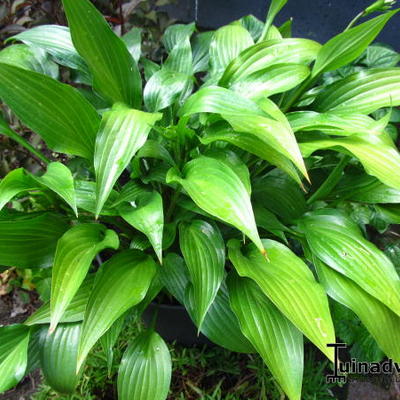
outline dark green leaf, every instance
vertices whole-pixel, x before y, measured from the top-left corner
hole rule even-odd
[[[118,376],[118,398],[121,400],[165,400],[168,394],[171,378],[172,367],[170,354],[167,346],[161,337],[153,331],[143,333],[136,337],[127,349],[123,356],[120,366]]]
[[[205,221],[197,220],[193,220],[190,224],[182,223],[179,230],[180,246],[183,256],[184,256],[189,273],[191,284],[186,295],[193,299],[189,302],[195,306],[191,312],[198,327],[200,329],[209,308],[216,296],[224,276],[225,254],[225,245],[221,234],[218,229]]]
[[[136,63],[132,57],[124,43],[119,37],[115,35],[111,28],[100,13],[89,0],[63,0],[64,8],[68,21],[74,46],[87,63],[92,74],[94,87],[108,99],[113,102],[122,102],[134,107],[139,108],[141,103],[141,77]]]

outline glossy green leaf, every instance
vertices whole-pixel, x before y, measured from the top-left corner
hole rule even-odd
[[[399,204],[388,204],[386,205],[376,205],[375,208],[380,214],[382,216],[383,216],[384,220],[391,224],[400,224],[400,209]]]
[[[133,27],[130,31],[123,35],[122,38],[130,53],[136,63],[138,63],[141,55],[141,36],[142,30],[141,28]]]
[[[191,283],[187,295],[193,298],[194,309],[191,312],[198,327],[200,329],[209,308],[216,296],[224,276],[225,254],[225,246],[222,236],[217,227],[201,220],[194,220],[189,223],[181,223],[179,230],[180,246],[183,255],[188,269]]]
[[[25,30],[10,38],[11,39],[19,40],[28,45],[33,45],[41,48],[53,57],[56,62],[69,68],[76,69],[88,74],[88,68],[86,63],[80,56],[73,45],[70,33],[69,28],[57,25],[41,25]]]
[[[211,67],[211,74],[219,74],[223,72],[229,63],[241,53],[241,51],[254,44],[254,42],[249,32],[240,24],[234,24],[236,23],[224,26],[215,31],[213,38],[211,41],[209,50]]]
[[[96,210],[96,183],[91,181],[76,180],[74,181],[75,187],[75,191],[77,206],[78,208],[94,214]],[[102,209],[100,215],[115,216],[119,214],[116,208],[113,208],[115,203],[119,198],[119,194],[114,190],[112,190],[109,196]]]
[[[8,216],[0,220],[0,265],[23,268],[48,267],[52,265],[57,242],[68,228],[66,220],[60,215],[48,213],[42,214],[17,214]]]
[[[337,210],[329,209],[322,209],[309,214],[302,219],[299,225],[302,229],[312,252],[315,256],[329,266],[353,281],[368,293],[376,298],[400,316],[400,280],[392,263],[376,246],[363,237],[358,227],[349,217]]]
[[[317,57],[311,75],[316,76],[327,71],[332,71],[350,63],[362,54],[367,47],[375,38],[392,16],[396,14],[398,10],[388,12],[348,30],[343,32],[329,40],[326,44],[323,45]]]
[[[265,23],[262,34],[260,36],[259,41],[263,41],[266,40],[271,29],[272,24],[276,16],[279,12],[284,6],[287,2],[287,0],[271,0],[270,7],[269,7]]]
[[[224,88],[211,86],[200,90],[189,98],[180,111],[180,115],[188,115],[201,112],[209,112],[219,114],[230,124],[235,131],[240,132],[246,132],[255,135],[293,162],[306,177],[307,173],[296,139],[285,116],[273,102],[265,98],[260,106],[252,101],[229,90]]]
[[[86,308],[79,347],[78,364],[77,371],[81,367],[89,351],[98,340],[111,326],[114,322],[130,308],[143,300],[156,272],[156,265],[152,258],[139,251],[133,250],[129,250],[119,253],[103,264],[102,270],[98,272],[99,275],[96,280]]]
[[[239,177],[246,188],[247,192],[251,195],[251,190],[250,173],[248,167],[234,151],[224,148],[226,149],[210,149],[205,152],[204,155],[214,158],[223,162],[235,172]]]
[[[99,132],[97,136],[94,159],[94,165],[96,173],[96,181],[97,185],[96,194],[96,215],[99,215],[116,181],[131,160],[134,155],[146,141],[153,124],[161,118],[161,114],[152,114],[132,109],[127,108],[121,105],[121,107],[103,114],[103,117]]]
[[[290,400],[300,400],[302,383],[304,358],[303,349],[303,337],[301,333],[279,310],[265,295],[255,282],[247,278],[241,278],[235,274],[230,274],[228,281],[229,294],[232,307],[239,320],[242,331],[257,350],[273,375]],[[282,368],[283,364],[287,367]]]
[[[243,254],[240,248],[240,241],[232,240],[228,243],[229,257],[239,275],[253,279],[265,294],[285,316],[331,360],[333,360],[333,349],[325,346],[329,343],[335,343],[334,329],[329,310],[328,301],[323,289],[315,280],[311,271],[304,262],[285,246],[276,241],[268,240],[262,240],[264,246],[267,251],[269,261],[259,253],[253,244],[248,245]]]
[[[76,155],[91,159],[93,155],[95,139],[99,124],[99,118],[97,112],[91,105],[75,88],[57,81],[45,75],[4,64],[0,64],[0,74],[2,78],[0,84],[0,98],[9,106],[22,122],[22,123],[41,136],[48,146],[55,151]]]
[[[185,38],[176,43],[163,65],[162,69],[168,70],[174,72],[178,72],[187,75],[187,76],[192,75],[193,71],[192,60],[192,52],[189,37],[185,37]]]
[[[392,107],[400,105],[400,68],[392,68],[388,69],[371,69],[358,73],[349,76],[333,83],[324,89],[316,98],[313,107],[316,111],[323,112],[331,110],[350,113],[356,113],[369,114],[383,107]]]
[[[0,327],[0,368],[1,372],[0,377],[0,393],[1,393],[15,386],[23,377],[25,373],[27,365],[27,356],[29,340],[29,328],[23,325],[15,324],[17,325],[12,325]]]
[[[54,330],[61,318],[66,308],[73,298],[83,281],[95,256],[101,251],[106,248],[118,249],[119,241],[117,234],[113,230],[109,230],[101,224],[88,223],[74,226],[63,235],[58,242],[53,268],[51,295],[51,317],[50,332]]]
[[[61,318],[60,323],[65,323],[78,322],[83,320],[85,309],[94,283],[95,275],[93,274],[89,274],[84,281],[66,308]],[[50,301],[47,301],[30,316],[24,323],[25,325],[50,324],[51,316]]]
[[[50,335],[44,328],[41,332],[40,339],[40,365],[46,382],[55,390],[60,393],[69,394],[73,394],[78,381],[78,377],[76,372],[77,356],[79,340],[81,328],[81,323],[64,324],[58,325],[56,330]]]
[[[286,114],[288,119],[294,132],[301,131],[321,131],[330,135],[349,136],[355,134],[364,134],[366,133],[379,135],[384,131],[383,121],[377,121],[363,114],[347,114],[336,111],[332,111],[323,113],[319,113],[312,111],[299,111]]]
[[[57,80],[59,74],[58,67],[55,63],[51,61],[46,53],[42,49],[33,47],[33,49],[23,44],[18,44],[9,46],[0,51],[0,63],[12,65],[25,69],[48,75]]]
[[[293,39],[274,39],[258,43],[246,49],[228,65],[219,83],[221,85],[227,87],[253,73],[275,64],[290,63],[303,64],[307,65],[315,59],[321,47],[320,43],[306,39]]]
[[[113,208],[125,202],[132,202],[140,196],[147,193],[152,192],[149,188],[143,185],[139,182],[135,180],[131,180],[124,185],[115,200],[112,204]],[[150,140],[149,139],[142,148],[143,149]]]
[[[260,178],[255,180],[253,184],[253,195],[258,204],[268,209],[280,218],[286,223],[291,223],[303,214],[307,208],[304,194],[297,184],[288,177],[277,170],[274,170]]]
[[[125,220],[136,229],[145,234],[152,245],[161,264],[162,262],[162,253],[163,231],[164,225],[163,204],[161,195],[157,192],[140,194],[134,201],[129,204],[126,203],[121,205],[118,209],[121,216]]]
[[[193,73],[204,72],[208,70],[209,66],[209,50],[211,41],[214,35],[214,31],[208,31],[206,32],[202,32],[196,35],[192,42],[193,69]]]
[[[231,309],[229,302],[228,290],[224,281],[223,281],[214,300],[210,306],[201,326],[200,331],[213,342],[231,351],[246,353],[251,353],[255,352],[254,348],[241,332],[237,318]],[[190,314],[194,307],[191,305],[190,300],[186,295],[186,289],[189,284],[189,272],[182,258],[174,253],[169,253],[165,259],[162,269],[160,271],[160,279],[165,287],[180,303],[186,307]]]
[[[368,46],[363,56],[359,62],[366,66],[370,68],[389,68],[397,66],[400,61],[400,54],[393,49],[389,45],[383,44],[375,43],[369,46]]]
[[[125,352],[120,365],[118,375],[118,400],[165,400],[168,395],[172,372],[171,357],[168,348],[163,339],[155,331],[151,331],[142,333],[134,339]]]
[[[177,100],[186,87],[191,78],[187,75],[179,72],[175,72],[167,69],[162,69],[159,71],[155,72],[145,86],[143,95],[144,97],[144,102],[148,111],[155,112],[170,106]]]
[[[162,41],[168,53],[171,52],[174,47],[180,42],[185,40],[192,35],[196,28],[194,22],[189,24],[175,24],[168,27],[165,31],[163,36]]]
[[[0,182],[0,210],[13,198],[17,195],[23,192],[31,190],[37,189],[38,185],[30,176],[26,175],[23,168],[19,168],[13,170],[4,177]]]
[[[141,77],[137,65],[124,43],[113,31],[101,14],[89,0],[63,0],[64,8],[68,21],[74,46],[87,63],[92,74],[94,87],[108,99],[113,102],[122,102],[139,109],[141,102]]]
[[[252,37],[254,41],[257,41],[260,37],[263,31],[264,25],[264,23],[253,15],[249,15],[245,16],[240,19],[241,24],[248,30]]]
[[[254,353],[255,349],[249,341],[243,334],[240,328],[238,320],[230,305],[228,290],[225,282],[222,282],[218,292],[205,317],[201,327],[201,332],[214,343],[231,351],[242,353]]]
[[[59,195],[72,209],[77,216],[77,210],[75,190],[73,177],[71,172],[68,167],[63,164],[59,162],[53,162],[48,165],[47,170],[45,174],[39,177],[32,175],[32,178],[41,184],[47,187]],[[1,185],[0,187],[0,194],[1,192]]]
[[[305,65],[301,64],[275,64],[257,71],[241,79],[229,87],[231,89],[250,99],[256,100],[261,97],[268,97],[274,94],[287,91],[293,88],[302,82],[309,76],[310,72],[309,68]]]
[[[400,361],[400,353],[398,345],[400,338],[400,332],[398,328],[400,321],[399,316],[394,313],[374,297],[370,295],[350,279],[332,269],[318,260],[315,264],[317,269],[318,275],[329,296],[354,311],[371,334],[385,354],[396,362]]]
[[[165,162],[171,166],[173,166],[176,164],[170,153],[164,145],[155,140],[149,139],[146,142],[138,152],[137,155],[138,158],[153,158],[165,161]]]
[[[392,187],[396,189],[400,189],[400,176],[397,172],[400,167],[400,155],[396,147],[390,137],[385,133],[378,135],[368,134],[340,138],[329,139],[329,138],[309,141],[299,144],[304,157],[309,157],[315,150],[330,148],[334,150],[349,152],[359,159],[368,174],[375,176],[383,183],[388,186]]]
[[[352,176],[346,174],[336,187],[333,193],[335,195],[347,199],[371,204],[380,203],[400,203],[400,190],[392,188],[383,184],[375,178],[366,174],[358,176]]]
[[[172,169],[168,172],[167,179],[167,183],[176,182],[180,183],[188,194],[199,207],[210,214],[234,226],[245,234],[256,244],[260,251],[264,252],[256,227],[250,199],[245,186],[235,172],[224,163],[218,160],[208,157],[202,156],[193,160],[186,164],[180,176],[176,170]]]
[[[284,232],[288,231],[288,228],[280,222],[274,213],[263,207],[257,205],[253,205],[257,226],[262,228],[280,238],[282,241],[287,242]]]
[[[280,168],[293,178],[297,182],[301,185],[301,180],[297,171],[292,162],[272,147],[264,137],[260,135],[256,136],[250,133],[242,132],[235,132],[231,126],[224,122],[218,122],[205,130],[205,135],[200,138],[201,142],[204,144],[208,144],[217,141],[224,141],[236,146],[257,156],[262,159],[267,161]]]

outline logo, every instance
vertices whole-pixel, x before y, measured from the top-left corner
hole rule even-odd
[[[386,374],[391,375],[400,373],[400,364],[390,359],[383,362],[367,362],[357,361],[354,357],[349,361],[340,361],[340,349],[344,349],[348,346],[344,343],[332,343],[327,345],[327,347],[334,347],[334,373],[326,376],[327,383],[346,383],[349,375],[360,375],[377,374],[375,375]]]

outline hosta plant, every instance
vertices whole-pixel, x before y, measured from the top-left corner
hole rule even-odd
[[[3,269],[14,267],[40,271],[40,287],[50,286],[48,301],[22,324],[0,327],[0,391],[8,390],[38,365],[48,383],[59,392],[72,393],[91,349],[98,341],[104,348],[108,365],[113,366],[113,348],[128,314],[139,316],[151,301],[161,297],[184,304],[198,330],[216,344],[236,352],[259,353],[289,400],[301,398],[304,340],[310,341],[331,360],[336,339],[330,308],[337,301],[356,314],[380,349],[393,360],[400,361],[400,281],[392,262],[367,238],[400,221],[400,156],[393,141],[400,102],[399,54],[384,45],[370,44],[398,10],[389,10],[390,2],[378,1],[358,15],[345,30],[323,45],[313,40],[291,37],[291,21],[277,28],[273,20],[286,1],[272,0],[265,24],[250,15],[212,32],[198,32],[194,24],[170,26],[163,37],[165,57],[161,65],[140,55],[141,41],[138,29],[119,38],[89,0],[62,0],[69,26],[36,26],[9,39],[9,46],[0,52],[0,97],[7,112],[0,122],[0,132],[26,147],[41,162],[42,172],[14,169],[0,181],[0,263]],[[116,383],[120,400],[163,400],[168,395],[172,364],[167,345],[154,329],[155,322],[140,336],[133,338],[120,362]],[[14,129],[22,124],[40,137],[53,152],[51,161]],[[53,160],[61,152],[63,162]],[[375,17],[360,20],[375,11]]]

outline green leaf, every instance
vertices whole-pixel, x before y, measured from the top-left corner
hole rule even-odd
[[[141,102],[141,77],[136,63],[129,52],[124,42],[116,35],[100,13],[89,0],[63,0],[64,8],[68,21],[74,46],[87,63],[92,74],[94,87],[108,99],[112,102],[122,102],[139,109]]]
[[[229,87],[229,88],[245,97],[255,100],[264,97],[269,97],[274,94],[285,92],[293,88],[302,82],[309,76],[310,72],[309,68],[305,65],[291,63],[293,64],[275,64],[250,74],[239,80]]]
[[[0,63],[12,65],[25,69],[48,75],[57,80],[59,73],[58,66],[51,61],[43,50],[35,47],[31,48],[23,44],[18,44],[7,47],[0,51]]]
[[[138,158],[153,158],[165,161],[165,162],[171,166],[175,166],[176,164],[174,160],[169,152],[164,145],[155,140],[149,139],[146,142],[138,152],[137,155]]]
[[[264,294],[255,282],[247,278],[241,278],[235,274],[231,274],[228,279],[228,286],[232,307],[239,320],[242,331],[259,353],[271,372],[290,400],[300,400],[302,383],[304,354],[303,353],[303,337],[301,333],[279,310]],[[287,367],[282,368],[283,364]]]
[[[400,190],[392,188],[381,183],[380,181],[373,177],[368,175],[353,176],[346,174],[342,180],[335,189],[333,193],[335,195],[342,198],[369,204],[382,203],[400,203]]]
[[[84,281],[71,301],[66,308],[61,318],[60,323],[65,323],[78,322],[83,320],[85,309],[94,283],[95,275],[93,274],[89,274]],[[49,324],[51,319],[50,301],[45,303],[30,316],[24,323],[26,325]]]
[[[371,69],[354,74],[333,83],[325,88],[316,98],[313,107],[316,111],[323,112],[331,110],[339,111],[345,113],[356,113],[369,114],[383,107],[394,107],[400,105],[400,68],[390,68],[386,69]]]
[[[123,35],[122,38],[131,55],[136,63],[138,63],[141,55],[141,36],[142,30],[141,28],[133,27],[130,31]]]
[[[114,347],[123,328],[125,321],[126,315],[122,315],[121,317],[117,319],[106,333],[100,338],[100,342],[104,353],[105,353],[107,364],[108,376],[112,376],[112,369],[114,357],[114,352],[113,347]]]
[[[279,221],[275,214],[274,214],[265,208],[257,205],[253,205],[257,226],[262,228],[278,237],[283,241],[287,243],[287,241],[284,232],[289,231],[289,229]]]
[[[0,368],[1,372],[0,377],[0,393],[9,389],[16,385],[24,376],[27,366],[27,356],[29,340],[29,328],[23,325],[15,324],[17,325],[12,325],[0,327]]]
[[[70,68],[79,70],[88,75],[88,68],[86,63],[80,56],[73,45],[70,33],[69,28],[57,25],[42,25],[28,29],[10,38],[9,40],[18,40],[28,45],[33,45],[42,49],[52,56],[55,61],[60,64]]]
[[[245,353],[251,353],[255,352],[254,348],[241,332],[237,318],[231,309],[229,302],[228,291],[225,282],[223,281],[214,300],[210,306],[201,326],[200,331],[212,341],[218,345],[226,348],[231,351]],[[182,258],[174,253],[169,253],[165,259],[163,267],[160,271],[160,280],[170,294],[172,294],[180,303],[186,307],[189,313],[192,313],[194,308],[191,304],[190,299],[185,295],[189,282],[189,272]]]
[[[91,105],[77,90],[70,86],[59,82],[45,75],[0,63],[0,74],[2,78],[0,84],[0,98],[7,104],[23,123],[33,131],[39,134],[50,148],[54,151],[81,156],[89,159],[93,157],[95,139],[99,124],[99,118],[97,112]]]
[[[224,141],[236,146],[263,159],[280,168],[293,178],[298,184],[301,184],[301,180],[297,171],[292,162],[280,153],[275,150],[263,136],[256,136],[251,133],[241,132],[236,132],[225,122],[221,121],[212,125],[205,130],[205,135],[199,139],[204,144],[208,144],[217,141]]]
[[[88,223],[77,225],[67,231],[58,241],[53,268],[51,294],[51,316],[50,333],[54,330],[61,318],[66,308],[78,290],[88,272],[90,266],[92,261],[99,252],[106,248],[118,249],[119,241],[117,234],[113,230],[109,230],[101,224]]]
[[[330,135],[349,136],[355,134],[363,134],[368,133],[378,135],[384,131],[383,121],[377,121],[363,114],[347,114],[336,111],[331,111],[323,113],[319,113],[312,111],[299,111],[297,112],[292,112],[287,114],[287,117],[294,132],[303,131],[322,131],[322,132]]]
[[[189,37],[186,38],[176,43],[169,55],[165,61],[162,68],[174,72],[178,72],[187,75],[187,76],[192,75],[193,71],[192,60],[192,52]]]
[[[40,365],[46,381],[53,389],[60,393],[67,394],[73,394],[78,381],[78,377],[76,372],[77,356],[78,347],[81,328],[81,323],[74,323],[72,324],[64,324],[58,325],[56,329],[50,336],[45,328],[41,330],[40,337]]]
[[[228,64],[240,54],[242,50],[243,50],[254,44],[254,42],[249,32],[240,24],[231,24],[222,27],[215,31],[213,38],[211,41],[209,49],[211,68],[211,75],[222,74]]]
[[[177,171],[172,169],[168,172],[167,179],[167,183],[176,182],[180,183],[196,204],[202,209],[208,213],[234,226],[248,236],[257,246],[261,252],[264,252],[257,230],[252,209],[250,198],[244,185],[236,173],[224,163],[218,160],[208,157],[202,156],[187,163],[184,168],[182,173],[182,177],[178,175]]]
[[[247,29],[251,35],[254,41],[257,41],[260,37],[262,33],[264,25],[265,24],[253,15],[248,15],[241,18],[240,21],[243,26],[243,27]]]
[[[222,236],[217,227],[201,220],[194,220],[189,223],[181,223],[179,229],[179,239],[180,247],[189,271],[190,280],[191,284],[186,295],[193,299],[189,302],[195,305],[191,313],[198,328],[201,329],[202,324],[209,308],[216,296],[224,276],[225,256],[225,246]]]
[[[374,338],[384,353],[390,358],[397,362],[400,360],[400,353],[398,345],[400,338],[400,332],[398,328],[400,321],[399,316],[394,313],[379,301],[365,291],[350,279],[332,269],[318,260],[315,264],[317,269],[318,275],[329,296],[354,311]]]
[[[193,68],[193,73],[204,72],[208,70],[209,66],[209,50],[211,41],[214,35],[214,31],[206,31],[208,32],[203,32],[196,35],[193,40],[192,44]]]
[[[299,186],[288,177],[277,170],[274,170],[260,178],[255,180],[253,184],[253,195],[255,200],[260,204],[282,219],[286,223],[291,223],[302,215],[306,211],[307,207],[304,195]]]
[[[229,257],[239,275],[253,279],[258,285],[262,291],[289,320],[323,352],[329,359],[333,361],[333,349],[325,346],[329,343],[335,343],[334,329],[329,310],[328,301],[323,289],[315,280],[313,274],[303,261],[285,246],[275,241],[263,239],[262,243],[267,251],[269,261],[259,253],[253,244],[248,245],[243,254],[240,248],[240,241],[232,240],[228,243]]]
[[[323,45],[316,59],[312,72],[313,77],[317,76],[321,73],[334,70],[350,63],[362,54],[367,47],[375,38],[383,28],[390,18],[398,12],[398,9],[379,16],[348,30],[343,32],[329,40],[326,44]]]
[[[121,400],[165,400],[167,397],[171,380],[172,367],[171,362],[171,357],[167,346],[162,338],[155,331],[151,331],[142,333],[134,339],[125,352],[120,365],[118,375],[118,398]]]
[[[75,190],[77,206],[79,208],[94,214],[96,210],[96,184],[95,182],[80,180],[75,180]],[[101,211],[100,215],[115,216],[119,214],[116,208],[113,208],[115,203],[119,197],[119,193],[114,190],[112,190],[110,194]]]
[[[13,198],[17,195],[23,192],[31,190],[37,189],[38,185],[30,176],[26,175],[23,168],[19,168],[13,170],[6,175],[0,182],[0,210]]]
[[[130,250],[119,253],[103,264],[102,268],[97,278],[88,302],[83,323],[78,355],[78,364],[77,371],[81,367],[89,351],[97,341],[111,326],[115,321],[129,309],[143,300],[156,272],[156,265],[152,258],[139,251]]]
[[[270,6],[267,14],[266,21],[264,26],[263,31],[259,39],[260,43],[261,42],[267,39],[271,27],[274,20],[276,16],[279,12],[284,6],[287,2],[287,0],[271,0]]]
[[[99,132],[97,136],[94,159],[94,165],[96,173],[96,181],[97,185],[96,194],[96,215],[99,215],[116,181],[123,171],[127,166],[136,152],[143,146],[151,129],[153,124],[161,118],[161,114],[152,114],[132,109],[127,108],[121,105],[120,108],[104,113]]]
[[[247,192],[251,195],[251,188],[250,175],[248,167],[234,151],[225,148],[223,149],[210,149],[206,151],[204,155],[214,158],[223,162],[235,172],[239,177],[246,188]]]
[[[45,174],[40,177],[32,176],[32,178],[41,184],[47,187],[59,195],[72,209],[76,215],[78,214],[77,209],[74,182],[72,174],[68,167],[63,164],[59,162],[52,162],[47,166],[47,170]],[[0,185],[0,193],[1,191],[1,183]]]
[[[358,227],[349,217],[337,210],[327,209],[311,212],[300,221],[299,225],[304,232],[307,241],[313,254],[319,259],[335,270],[352,280],[368,293],[376,298],[400,316],[400,280],[392,263],[377,247],[363,237]]]
[[[388,186],[392,187],[396,189],[400,189],[400,176],[397,172],[400,167],[400,155],[396,147],[388,134],[384,132],[380,135],[368,134],[366,133],[361,136],[355,135],[347,137],[330,139],[330,138],[309,141],[299,144],[304,157],[308,157],[317,150],[322,149],[331,148],[338,151],[350,152],[357,157],[365,169],[367,173],[376,177],[383,183]]]
[[[385,44],[380,44],[376,43],[367,47],[367,48],[363,56],[358,63],[361,63],[369,68],[387,68],[396,67],[400,60],[400,54],[393,49],[389,46]]]
[[[180,111],[180,115],[188,115],[201,112],[209,112],[219,114],[230,124],[235,131],[240,132],[246,132],[255,135],[293,162],[306,177],[307,173],[296,139],[285,116],[273,102],[264,98],[262,104],[257,105],[256,103],[225,88],[210,86],[200,90],[188,99]]]
[[[156,191],[139,195],[134,201],[129,204],[126,203],[119,206],[118,210],[123,219],[125,220],[136,229],[145,234],[152,245],[161,264],[162,262],[162,251],[163,231],[164,225],[163,204],[161,195]]]
[[[231,62],[226,69],[219,83],[222,86],[227,87],[253,73],[273,65],[291,63],[307,65],[315,59],[321,46],[318,42],[306,39],[291,39],[274,39],[258,43],[242,51],[240,55]]]
[[[186,40],[186,38],[190,38],[196,28],[195,23],[191,23],[186,25],[184,24],[178,24],[170,25],[165,31],[163,36],[162,41],[168,53],[170,53],[175,46],[182,41]]]
[[[48,267],[52,265],[57,242],[68,228],[66,221],[61,215],[47,213],[42,214],[12,214],[0,220],[0,265],[11,267],[27,268],[42,267],[40,268]]]
[[[187,86],[190,81],[190,77],[187,75],[179,72],[175,72],[167,69],[162,69],[153,74],[145,86],[143,95],[146,108],[151,112],[155,112],[170,106],[178,100],[180,96]]]

